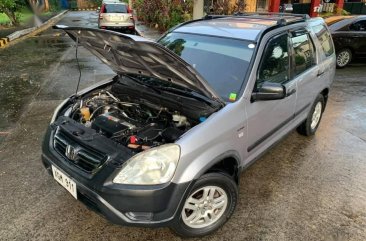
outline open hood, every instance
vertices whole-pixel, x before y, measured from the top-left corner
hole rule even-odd
[[[213,100],[221,102],[219,95],[209,86],[206,80],[190,65],[174,53],[163,46],[159,44],[141,37],[133,35],[128,35],[106,30],[75,27],[70,27],[62,25],[57,25],[53,28],[64,30],[74,41],[78,41],[80,45],[89,50],[117,73],[120,74],[128,73],[154,77],[162,80],[171,82],[178,85],[198,92]]]

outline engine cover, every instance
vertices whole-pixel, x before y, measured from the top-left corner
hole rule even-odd
[[[111,137],[117,133],[122,134],[123,132],[132,130],[136,128],[136,126],[126,121],[115,116],[113,116],[113,113],[105,113],[107,114],[98,115],[92,123],[92,128],[98,132],[108,137]]]

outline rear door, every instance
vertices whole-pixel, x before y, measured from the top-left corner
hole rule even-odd
[[[324,84],[330,85],[334,78],[335,68],[335,50],[330,32],[329,31],[323,22],[319,22],[311,26],[313,34],[313,39],[318,42],[315,45],[317,54],[319,69],[318,75],[324,75],[324,78],[326,78],[326,82]]]
[[[297,99],[295,111],[295,117],[305,112],[308,112],[317,94],[321,92],[321,88],[324,83],[325,79],[325,66],[317,65],[317,61],[314,44],[312,40],[308,31],[304,28],[300,28],[290,32],[291,59],[292,67],[291,72],[291,76],[293,80],[297,82]]]

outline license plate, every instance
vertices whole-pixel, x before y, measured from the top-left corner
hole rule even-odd
[[[67,176],[64,173],[54,166],[52,166],[52,170],[54,179],[63,186],[66,190],[70,192],[75,199],[77,199],[77,192],[76,183]]]
[[[111,19],[111,21],[119,21],[122,19],[119,17],[112,16]]]

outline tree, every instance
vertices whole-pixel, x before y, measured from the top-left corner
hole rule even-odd
[[[15,26],[19,25],[19,19],[17,13],[20,10],[25,6],[25,1],[23,0],[0,0],[0,13],[5,13],[8,17],[13,25],[15,25]]]
[[[39,17],[39,16],[44,9],[44,2],[40,0],[28,0],[28,3],[31,9],[34,14],[34,26],[38,27],[39,26],[43,23],[42,22]],[[48,2],[47,3],[48,5]]]
[[[49,6],[49,1],[48,0],[44,0],[44,9],[45,11],[49,11],[50,7]]]

